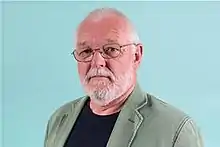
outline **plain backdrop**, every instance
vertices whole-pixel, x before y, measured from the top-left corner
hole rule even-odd
[[[102,2],[7,2],[3,3],[3,50],[3,79],[3,96],[2,107],[3,115],[1,119],[3,134],[3,147],[42,147],[45,133],[46,124],[51,114],[59,107],[67,102],[84,95],[84,92],[80,84],[77,73],[76,62],[71,55],[72,49],[74,46],[74,35],[76,27],[85,16],[93,9],[106,6],[116,8],[122,11],[129,17],[136,27],[144,46],[144,58],[138,73],[138,80],[144,91],[148,92],[177,107],[192,116],[201,129],[206,147],[219,147],[220,104],[220,10],[220,2],[106,2]]]

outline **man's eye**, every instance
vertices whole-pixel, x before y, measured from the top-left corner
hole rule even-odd
[[[113,52],[118,51],[118,49],[113,47],[107,47],[105,50],[105,52]]]
[[[79,53],[79,57],[80,56],[84,57],[89,55],[93,52],[92,51],[91,49],[87,49],[82,51]]]
[[[115,57],[119,54],[120,50],[118,48],[112,47],[106,47],[106,49],[104,51],[107,56],[111,57]]]

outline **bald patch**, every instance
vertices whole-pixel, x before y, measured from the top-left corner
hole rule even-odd
[[[116,9],[112,8],[108,8],[108,7],[106,8],[102,8],[96,9],[89,13],[87,17],[84,19],[91,19],[91,20],[96,22],[102,20],[104,18],[109,17],[116,16],[126,19],[128,19],[124,14]]]
[[[121,39],[121,43],[125,43],[130,42],[135,43],[139,43],[139,38],[131,23],[127,17],[125,15],[118,11],[114,9],[105,8],[101,8],[93,11],[81,22],[77,29],[76,36],[76,45],[82,47],[98,43],[97,45],[101,45],[101,44],[114,42],[115,43],[120,43]]]

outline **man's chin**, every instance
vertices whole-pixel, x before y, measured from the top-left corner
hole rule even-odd
[[[102,87],[104,86],[94,86],[89,88],[88,89],[89,93],[99,95],[103,95],[104,93],[108,93],[108,89],[107,86]]]

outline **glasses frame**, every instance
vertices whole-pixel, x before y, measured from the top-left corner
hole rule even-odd
[[[109,57],[111,58],[104,57],[101,53],[101,56],[105,59],[111,59],[119,57],[122,53],[123,53],[122,48],[125,47],[132,45],[136,46],[139,44],[135,43],[130,43],[122,45],[121,45],[117,43],[114,43],[110,44],[106,44],[101,47],[101,49],[104,49],[104,46],[109,45],[113,45],[111,44],[118,45],[119,45],[120,49],[120,53],[115,57]],[[72,55],[73,55],[76,61],[81,62],[91,62],[93,58],[95,52],[98,51],[100,54],[100,49],[92,49],[93,51],[91,60],[86,61],[78,60],[75,54],[76,54],[77,50],[75,48],[71,54]]]

